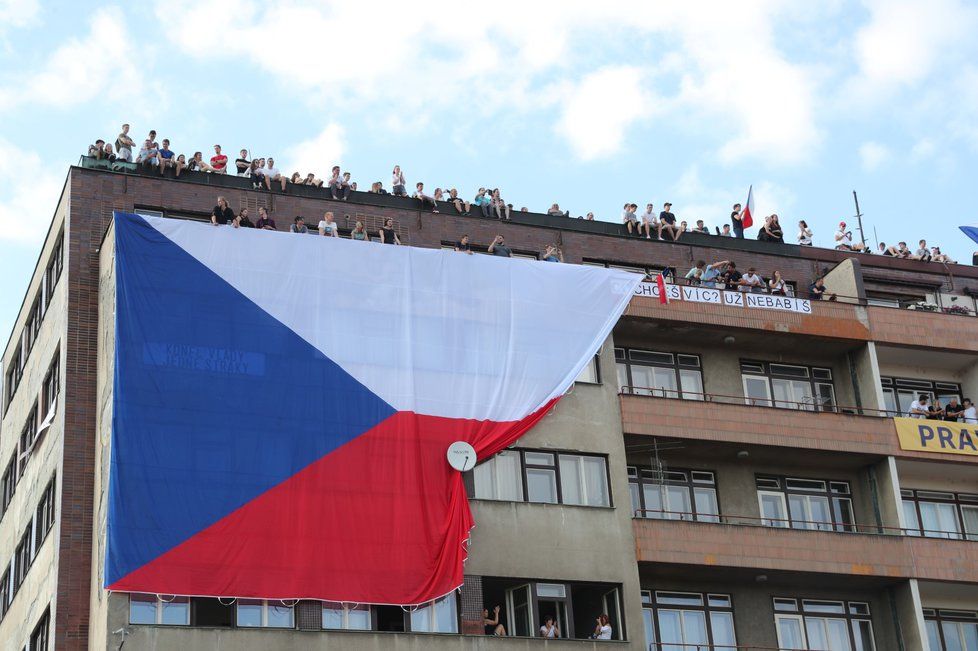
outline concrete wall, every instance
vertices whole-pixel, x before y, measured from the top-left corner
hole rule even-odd
[[[53,476],[58,475],[56,493],[56,515],[53,529],[47,535],[6,615],[0,624],[0,651],[20,651],[46,608],[51,607],[51,634],[57,610],[59,543],[61,536],[63,483],[60,470],[63,452],[65,367],[63,339],[67,326],[67,274],[64,270],[56,287],[29,355],[20,384],[0,423],[0,473],[4,469],[14,453],[29,413],[39,399],[44,378],[60,345],[60,390],[53,425],[37,440],[9,507],[0,520],[0,575],[9,565],[21,536],[31,522],[42,493]],[[41,279],[64,220],[67,205],[63,201],[57,209],[49,235],[42,248],[38,266],[27,290],[27,298],[12,331],[19,335],[41,285]],[[8,367],[15,347],[12,342],[7,348],[3,362],[3,373]],[[38,423],[43,417],[46,410],[39,404]]]

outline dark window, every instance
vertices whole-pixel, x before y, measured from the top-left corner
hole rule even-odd
[[[934,609],[924,608],[923,612],[926,633],[931,651],[963,651],[978,648],[978,613],[971,611],[944,609]]]
[[[595,355],[588,363],[576,379],[575,381],[579,383],[594,384],[601,384],[601,379],[599,367],[599,355]]]
[[[830,368],[741,360],[741,369],[744,394],[748,404],[754,405],[806,410],[835,410],[835,398],[832,372]]]
[[[715,479],[715,473],[708,471],[671,469],[630,466],[627,469],[633,514],[637,517],[715,522],[720,522]]]
[[[219,627],[229,628],[234,625],[235,609],[233,600],[225,600],[214,598],[206,598],[198,597],[191,600],[192,622],[194,626]]]
[[[698,645],[717,651],[736,651],[736,636],[734,626],[732,599],[730,595],[722,594],[663,591],[642,591],[643,615],[646,645],[651,649],[673,649],[696,649]]]
[[[616,348],[615,353],[618,381],[620,390],[625,393],[663,397],[702,400],[704,396],[700,356],[696,355],[623,348]]]
[[[480,464],[473,470],[474,494],[476,499],[554,503],[590,506],[611,506],[606,457],[550,451],[517,449],[503,451]]]
[[[30,456],[35,438],[37,433],[37,407],[36,403],[29,414],[26,422],[21,432],[18,449],[18,476],[23,476],[24,471]]]
[[[905,489],[901,491],[903,507],[907,527],[905,531],[906,535],[978,541],[978,494]]]
[[[948,382],[892,377],[882,377],[881,381],[884,400],[884,407],[891,415],[906,416],[909,412],[911,403],[918,399],[920,395],[927,395],[930,404],[935,404],[935,399],[941,401],[941,405],[946,405],[950,398],[955,398],[960,402],[962,398],[962,392],[960,384]]]
[[[34,556],[36,556],[38,550],[53,526],[55,519],[56,478],[52,478],[44,491],[36,509],[34,523],[35,531]]]
[[[0,479],[0,518],[3,515],[11,502],[15,492],[18,478],[17,471],[17,452],[15,449]]]
[[[869,603],[788,598],[773,598],[779,648],[809,650],[819,650],[843,648],[864,651],[876,651],[872,628]]]
[[[53,411],[57,399],[60,391],[60,350],[56,350],[50,366],[45,376],[42,388],[42,401],[41,405],[45,417]]]
[[[811,530],[856,532],[849,482],[758,475],[756,481],[759,503],[763,525],[768,526]]]
[[[32,531],[30,525],[22,535],[21,539],[16,548],[14,558],[14,581],[13,588],[15,593],[22,584],[30,567],[32,559],[32,547],[31,543]]]
[[[6,615],[12,598],[12,585],[10,568],[8,564],[4,569],[2,576],[0,576],[0,621]]]
[[[49,625],[50,613],[48,608],[35,627],[30,637],[28,651],[47,651],[49,644]]]

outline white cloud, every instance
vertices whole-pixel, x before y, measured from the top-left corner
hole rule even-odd
[[[22,28],[31,25],[36,21],[39,11],[39,0],[0,0],[0,35],[8,28]]]
[[[859,149],[859,154],[862,167],[864,171],[871,172],[876,170],[890,159],[891,155],[890,149],[884,145],[879,143],[870,141],[862,144]]]
[[[22,73],[18,82],[0,90],[0,109],[22,105],[39,104],[60,107],[82,104],[108,93],[116,95],[123,90],[129,97],[138,97],[141,89],[140,77],[132,60],[131,46],[124,35],[128,33],[121,11],[116,8],[104,8],[96,11],[90,20],[88,33],[83,37],[70,39],[52,52],[39,69]]]
[[[639,68],[623,66],[603,68],[585,76],[561,102],[565,108],[556,130],[568,140],[577,156],[584,160],[590,160],[614,154],[621,148],[626,129],[634,122],[649,113],[650,99],[643,90],[643,73]]]
[[[21,243],[35,243],[43,240],[46,226],[50,220],[64,182],[63,174],[54,172],[42,163],[41,158],[34,152],[21,149],[0,138],[0,178],[8,180],[6,191],[0,201],[0,239]]]
[[[314,172],[322,179],[328,172],[329,168],[334,164],[341,164],[341,159],[344,152],[343,128],[335,122],[331,122],[317,135],[310,139],[299,143],[287,149],[284,156],[277,163],[283,171],[291,175],[292,171],[298,171],[304,175],[310,172]]]
[[[928,137],[924,137],[919,139],[913,146],[911,152],[912,157],[916,160],[929,159],[937,153],[937,146],[934,140]]]
[[[729,217],[732,206],[736,203],[744,204],[747,198],[749,187],[717,186],[709,185],[702,180],[698,165],[694,164],[686,168],[673,186],[675,193],[673,198],[664,198],[674,203],[674,211],[679,217],[693,225],[697,219],[702,219],[710,230],[729,222]],[[753,185],[753,192],[756,214],[755,225],[763,223],[763,216],[777,213],[789,242],[793,234],[796,199],[794,192],[774,182],[763,179]],[[748,231],[749,237],[756,232]]]

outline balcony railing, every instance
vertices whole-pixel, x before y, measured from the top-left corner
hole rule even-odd
[[[619,394],[646,397],[689,400],[723,404],[742,405],[761,408],[830,413],[849,415],[861,415],[885,418],[905,415],[900,412],[837,404],[833,401],[817,397],[809,397],[802,401],[794,401],[771,398],[750,397],[741,395],[680,391],[672,388],[623,385],[619,389]]]

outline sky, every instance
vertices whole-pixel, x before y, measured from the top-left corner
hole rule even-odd
[[[753,185],[757,214],[778,213],[790,243],[802,218],[815,229],[815,244],[828,245],[840,220],[855,226],[852,191],[857,189],[868,242],[926,239],[966,263],[976,247],[956,227],[977,222],[978,182],[978,3],[939,0],[623,2],[497,0],[490,4],[443,1],[273,2],[184,0],[78,3],[37,0],[0,0],[0,190],[0,334],[10,331],[69,168],[97,137],[112,141],[126,121],[138,142],[152,128],[179,153],[208,152],[213,144],[275,158],[280,170],[325,173],[337,163],[364,187],[379,179],[389,188],[391,167],[400,163],[410,186],[455,187],[467,198],[480,186],[500,187],[506,201],[541,212],[555,202],[575,216],[593,211],[599,219],[619,222],[623,202],[671,204],[678,218],[720,226]]]

